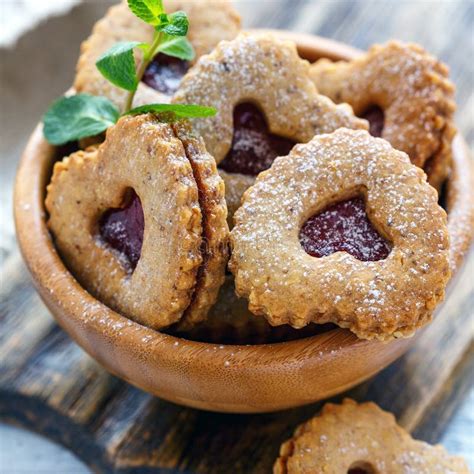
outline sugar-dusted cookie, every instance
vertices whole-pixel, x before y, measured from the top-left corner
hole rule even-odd
[[[317,136],[308,143],[295,146],[289,156],[277,158],[270,169],[260,174],[252,187],[247,190],[235,215],[235,226],[231,234],[232,253],[230,267],[235,276],[237,294],[249,298],[249,308],[253,313],[264,315],[273,326],[288,323],[295,327],[302,327],[312,321],[319,323],[331,322],[349,329],[362,338],[384,340],[412,335],[415,330],[429,321],[434,309],[444,296],[445,287],[450,275],[448,258],[449,242],[445,212],[437,203],[437,193],[426,181],[423,171],[410,163],[407,155],[394,149],[384,140],[372,137],[365,131],[340,129],[331,134]]]
[[[354,473],[401,474],[469,474],[468,466],[462,458],[449,455],[441,445],[433,446],[421,441],[413,439],[410,434],[398,425],[393,415],[380,409],[376,404],[369,402],[358,404],[350,399],[345,399],[341,405],[327,403],[323,408],[321,413],[297,428],[293,437],[281,446],[280,457],[276,460],[273,470],[274,474],[311,474],[320,473],[331,474]]]
[[[311,66],[311,76],[320,93],[326,95],[336,102],[347,102],[352,106],[356,115],[366,118],[371,122],[371,133],[384,138],[390,142],[394,148],[406,152],[414,164],[425,168],[430,184],[439,189],[449,172],[451,161],[451,142],[455,134],[453,122],[454,102],[454,85],[448,80],[448,68],[417,45],[392,41],[384,45],[375,45],[365,54],[351,61],[332,62],[326,59],[321,59]]]
[[[299,57],[294,43],[280,40],[269,34],[257,34],[241,33],[235,40],[222,42],[208,55],[203,56],[183,79],[180,87],[172,99],[175,103],[196,103],[214,106],[219,112],[215,117],[195,121],[194,126],[204,139],[208,150],[214,157],[222,170],[227,190],[226,198],[230,209],[235,209],[240,203],[241,192],[251,183],[259,172],[268,168],[277,156],[286,155],[296,143],[308,141],[318,134],[331,132],[340,127],[367,129],[368,123],[355,117],[349,105],[335,105],[331,100],[318,94],[309,76],[309,63]]]
[[[127,91],[113,85],[100,74],[95,65],[97,59],[117,42],[128,41],[151,42],[153,35],[153,27],[138,19],[129,9],[126,0],[110,8],[105,16],[95,24],[91,35],[82,45],[74,86],[77,92],[106,96],[121,108],[125,105]],[[234,38],[240,29],[240,18],[228,0],[167,0],[164,5],[168,12],[183,10],[187,13],[190,22],[188,36],[196,52],[196,59],[207,53],[221,40]],[[170,96],[178,86],[181,78],[192,64],[160,53],[148,67],[134,99],[134,106],[152,103],[168,102]]]
[[[79,151],[55,165],[52,179],[47,191],[46,206],[49,216],[48,225],[64,261],[81,284],[103,302],[126,316],[150,327],[161,328],[181,320],[185,314],[190,323],[203,317],[215,298],[223,278],[227,252],[227,228],[223,184],[215,168],[214,161],[206,151],[201,140],[187,134],[186,125],[161,123],[151,115],[126,117],[108,130],[104,144],[85,151]],[[210,242],[213,250],[212,259],[204,247],[203,242]],[[209,230],[209,221],[213,224],[214,233]]]

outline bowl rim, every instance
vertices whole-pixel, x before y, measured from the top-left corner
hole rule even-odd
[[[84,290],[66,268],[56,251],[46,224],[46,212],[44,206],[45,191],[51,172],[55,148],[43,140],[41,122],[31,135],[18,167],[14,192],[14,213],[17,236],[22,254],[38,291],[57,321],[82,348],[114,374],[147,391],[166,399],[194,407],[237,412],[270,411],[316,401],[304,396],[300,401],[287,404],[283,402],[273,408],[261,410],[246,403],[231,403],[217,394],[211,402],[205,399],[203,387],[189,386],[178,390],[171,377],[180,377],[191,385],[197,382],[200,372],[207,371],[207,377],[216,381],[229,376],[226,371],[243,380],[247,377],[258,381],[259,374],[276,380],[274,376],[303,370],[310,374],[319,363],[319,370],[326,362],[332,366],[351,359],[352,352],[357,349],[367,354],[381,354],[380,361],[362,374],[355,371],[354,379],[333,390],[326,388],[326,397],[335,394],[370,377],[401,355],[413,343],[413,339],[401,339],[388,343],[359,339],[348,330],[339,328],[320,334],[297,340],[255,345],[219,344],[194,341],[159,332],[132,321],[109,308]],[[452,238],[451,267],[454,273],[459,267],[469,247],[474,231],[474,191],[471,162],[468,149],[461,136],[457,135],[453,143],[454,165],[447,192],[447,203],[449,211],[448,226]],[[252,30],[271,32],[283,38],[295,41],[302,56],[311,59],[321,56],[348,59],[357,55],[360,51],[342,43],[315,36],[275,30]],[[143,364],[152,365],[169,379],[170,387],[166,387],[165,381],[157,382],[149,370],[143,370]]]

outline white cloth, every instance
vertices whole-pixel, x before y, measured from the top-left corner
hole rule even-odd
[[[82,0],[0,0],[0,47],[12,47],[21,35],[35,26],[40,22],[48,17],[62,14],[68,11]]]

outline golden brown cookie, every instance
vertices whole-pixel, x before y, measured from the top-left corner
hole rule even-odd
[[[239,206],[241,193],[260,171],[268,168],[275,157],[287,154],[296,142],[306,142],[318,134],[330,132],[342,127],[367,129],[367,123],[355,117],[347,104],[337,106],[325,97],[318,95],[309,75],[309,63],[299,57],[294,43],[280,40],[268,34],[257,34],[241,33],[235,40],[222,42],[208,55],[203,56],[183,79],[180,87],[172,99],[175,103],[196,103],[214,106],[218,111],[215,117],[194,121],[195,128],[204,138],[208,151],[212,154],[223,171],[229,208],[233,209]]]
[[[291,439],[285,442],[280,449],[280,456],[274,464],[273,474],[313,474],[317,473],[334,474],[350,473],[405,474],[411,473],[422,474],[470,474],[466,463],[462,458],[449,455],[441,445],[434,446],[414,439],[402,428],[397,423],[393,415],[380,409],[376,404],[369,402],[358,404],[350,399],[345,399],[341,405],[327,403],[319,415],[299,426]]]
[[[81,54],[76,69],[77,71],[74,86],[78,93],[88,93],[107,97],[123,110],[128,92],[113,85],[100,74],[95,65],[97,59],[117,42],[128,41],[151,42],[153,35],[153,27],[146,24],[132,13],[128,7],[127,1],[123,0],[121,3],[110,8],[105,16],[95,24],[91,36],[81,45]],[[188,37],[196,52],[196,59],[207,53],[221,40],[234,38],[240,29],[240,18],[228,0],[167,0],[164,5],[168,12],[183,10],[187,13],[190,21]],[[171,91],[190,65],[182,61],[161,55],[159,61],[150,65],[144,79],[160,90],[156,90],[144,82],[140,83],[134,99],[134,106],[147,104],[168,102]],[[161,64],[168,69],[167,79],[158,82],[153,79],[154,69],[159,68]]]
[[[438,189],[447,176],[451,165],[451,143],[455,133],[453,114],[455,109],[454,98],[454,87],[448,78],[448,68],[417,45],[392,41],[384,45],[375,45],[365,54],[349,62],[343,61],[333,62],[323,58],[311,66],[311,76],[320,93],[326,95],[336,102],[347,102],[352,106],[356,115],[367,118],[372,122],[371,133],[386,139],[397,149],[406,152],[414,164],[426,169],[429,183]]]
[[[290,324],[298,329],[311,322],[323,323],[330,322],[349,329],[362,338],[384,340],[412,335],[416,329],[429,321],[436,305],[443,299],[445,287],[450,275],[448,258],[449,242],[445,212],[437,203],[437,192],[426,183],[424,171],[410,163],[407,155],[392,148],[388,142],[372,137],[365,131],[340,129],[331,134],[317,136],[307,144],[295,146],[289,156],[277,158],[270,169],[260,174],[255,183],[244,195],[241,206],[234,216],[235,226],[231,233],[232,253],[230,267],[236,279],[236,290],[239,295],[248,298],[250,310],[256,314],[264,315],[272,325]]]
[[[191,321],[204,317],[206,304],[210,305],[218,290],[225,265],[227,234],[226,214],[223,205],[223,185],[213,165],[214,161],[206,152],[201,141],[188,136],[179,127],[161,123],[151,115],[134,117],[125,117],[107,131],[105,143],[88,151],[79,151],[55,165],[46,200],[46,207],[49,213],[49,227],[64,261],[84,287],[106,304],[132,319],[153,328],[160,328],[178,322],[185,312]],[[211,259],[203,249],[203,240],[209,240],[222,251]],[[213,221],[215,233],[211,234],[206,224]]]
[[[191,303],[185,311],[182,318],[178,324],[181,330],[187,329],[206,318],[208,312],[215,302],[220,288],[224,280],[226,267],[229,255],[228,241],[229,233],[227,222],[227,208],[225,200],[225,186],[217,171],[215,160],[206,150],[202,138],[196,135],[187,121],[172,125],[176,135],[181,140],[187,156],[190,161],[199,192],[199,202],[202,213],[203,239],[201,249],[203,261],[198,271],[197,281]]]

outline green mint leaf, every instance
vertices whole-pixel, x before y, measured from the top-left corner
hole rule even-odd
[[[173,121],[186,118],[203,118],[213,116],[217,113],[216,109],[212,107],[208,107],[194,104],[149,104],[135,108],[126,113],[125,115],[136,115],[148,113],[152,113],[156,114],[166,121]]]
[[[160,15],[165,14],[162,0],[128,0],[128,5],[131,11],[139,18],[147,23],[155,26],[160,23]]]
[[[157,49],[157,52],[161,52],[170,56],[189,61],[194,59],[195,53],[193,48],[190,42],[184,37],[176,37],[165,35],[164,39]]]
[[[145,43],[135,42],[119,42],[106,51],[96,62],[96,66],[103,76],[113,84],[123,89],[130,91],[135,91],[138,85],[138,81],[136,73],[136,69],[133,51],[134,47],[145,47]]]
[[[43,133],[47,141],[54,145],[61,145],[68,142],[91,136],[97,135],[116,123],[120,115],[119,111],[114,104],[104,97],[93,96],[88,94],[80,94],[72,96],[59,98],[52,104],[44,116],[43,121],[44,126]]]
[[[167,14],[165,13],[163,13],[158,16],[158,17],[160,24],[168,24],[169,22],[169,18]]]
[[[163,21],[155,27],[156,31],[163,32],[171,36],[177,36],[182,37],[186,36],[188,31],[189,23],[186,13],[182,11],[178,11],[166,17],[167,21]]]

